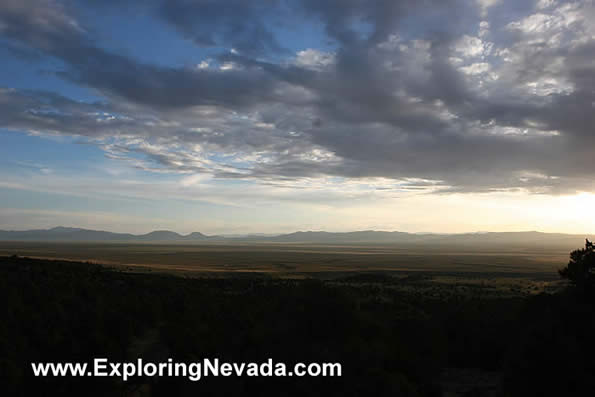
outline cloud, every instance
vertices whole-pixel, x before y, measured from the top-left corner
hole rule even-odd
[[[467,8],[470,2],[358,1],[322,2],[305,0],[288,5],[277,1],[126,2],[131,7],[143,7],[199,46],[222,48],[218,55],[191,67],[168,67],[148,64],[99,45],[72,3],[9,0],[0,4],[0,34],[10,46],[62,61],[66,68],[56,73],[62,78],[93,90],[102,100],[93,103],[76,101],[54,92],[28,91],[6,88],[0,89],[0,126],[30,133],[78,136],[103,149],[108,157],[150,172],[184,174],[186,186],[200,182],[191,175],[205,175],[225,179],[245,179],[265,185],[283,183],[297,187],[308,178],[328,178],[432,181],[420,188],[429,192],[523,190],[539,193],[567,193],[594,189],[592,160],[595,93],[589,88],[594,86],[595,28],[589,16],[594,14],[591,2],[541,2],[508,10],[509,4],[483,1]],[[272,19],[278,16],[283,21],[319,23],[332,50],[308,46],[291,53]]]
[[[223,3],[215,0],[206,0],[191,2],[179,0],[160,2],[157,14],[177,29],[183,34],[202,46],[228,46],[244,54],[257,55],[282,51],[283,48],[264,21],[264,15],[270,14],[278,2],[273,0],[250,1],[234,0]]]
[[[320,71],[326,68],[335,63],[335,57],[333,53],[324,52],[309,48],[298,52],[295,61],[296,65],[306,68]]]
[[[480,10],[480,13],[482,17],[488,16],[489,8],[499,4],[502,0],[477,0],[477,4]]]

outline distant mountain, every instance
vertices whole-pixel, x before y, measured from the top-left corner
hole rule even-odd
[[[0,231],[0,241],[60,241],[69,242],[95,241],[102,242],[111,241],[115,242],[154,241],[169,241],[167,242],[185,241],[189,242],[206,240],[217,236],[207,236],[201,233],[195,232],[187,235],[183,235],[170,231],[155,231],[141,235],[135,235],[127,233],[117,233],[76,228],[60,227],[44,230],[8,231]]]
[[[423,239],[422,235],[402,232],[389,232],[368,230],[366,231],[361,231],[337,233],[321,231],[302,231],[271,237],[264,237],[258,238],[278,242],[296,242],[341,243],[349,242],[352,243],[385,243],[408,242],[419,241]]]
[[[217,238],[220,236],[208,236],[203,234],[199,232],[192,232],[192,233],[181,237],[185,240],[201,240]]]
[[[533,231],[523,232],[495,232],[452,234],[437,234],[427,233],[421,234],[401,232],[363,231],[337,233],[317,231],[298,232],[271,237],[254,237],[241,240],[264,241],[279,243],[339,244],[378,244],[429,245],[444,246],[448,245],[457,246],[505,246],[577,247],[582,245],[585,238],[593,238],[589,235],[566,234],[556,233],[545,233]]]
[[[163,230],[154,231],[143,235],[136,236],[136,239],[140,240],[149,241],[173,241],[180,240],[184,237],[177,233],[171,231]]]
[[[56,227],[48,230],[0,231],[0,241],[52,241],[75,242],[91,241],[104,242],[178,242],[195,243],[208,242],[231,243],[263,243],[328,244],[374,244],[433,245],[442,247],[447,246],[503,246],[580,247],[585,239],[593,236],[572,234],[546,233],[533,231],[521,232],[493,232],[450,234],[415,233],[376,231],[372,230],[336,233],[321,231],[300,231],[292,233],[273,236],[269,235],[255,235],[234,237],[230,236],[209,236],[198,232],[182,235],[171,231],[161,230],[139,235],[65,227]]]
[[[27,241],[99,241],[118,240],[123,241],[133,239],[135,236],[131,234],[118,233],[114,233],[103,231],[88,230],[79,228],[57,227],[47,230],[8,231],[0,231],[0,240]]]

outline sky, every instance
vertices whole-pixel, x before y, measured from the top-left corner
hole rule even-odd
[[[158,229],[214,234],[281,233],[302,230],[346,231],[371,229],[445,233],[536,230],[548,232],[593,233],[595,229],[595,5],[592,1],[526,0],[114,0],[3,0],[0,4],[0,229],[11,230],[65,226],[140,233]]]

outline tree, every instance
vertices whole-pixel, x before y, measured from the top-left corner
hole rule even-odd
[[[581,289],[591,289],[595,283],[595,245],[586,238],[585,248],[575,250],[570,253],[570,260],[567,266],[559,271],[560,276],[564,279],[568,279],[575,285]]]

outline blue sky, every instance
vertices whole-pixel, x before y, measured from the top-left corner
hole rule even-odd
[[[62,225],[141,233],[156,229],[213,233],[270,233],[310,230],[342,231],[364,229],[447,232],[526,230],[593,232],[594,224],[582,215],[595,201],[594,134],[595,70],[592,66],[595,44],[595,13],[592,1],[525,0],[517,2],[478,0],[416,2],[407,0],[339,1],[132,0],[114,1],[6,0],[0,6],[0,229],[44,228]]]

